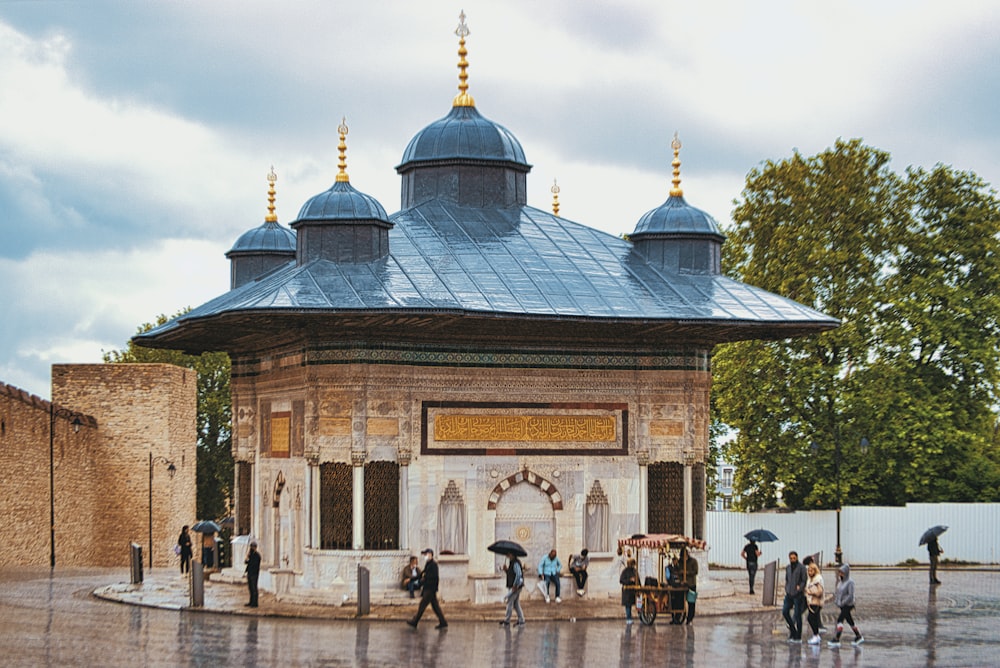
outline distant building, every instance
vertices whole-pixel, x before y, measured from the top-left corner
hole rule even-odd
[[[733,502],[738,498],[734,495],[733,484],[733,479],[735,470],[735,466],[727,462],[721,456],[716,460],[717,482],[717,486],[714,511],[728,511],[732,509]]]
[[[438,551],[445,597],[494,601],[502,586],[497,557],[485,549],[496,539],[513,539],[528,548],[530,569],[553,547],[565,558],[586,546],[591,555],[591,592],[618,590],[617,537],[642,532],[704,534],[711,349],[721,342],[803,336],[838,326],[835,318],[721,275],[722,234],[712,216],[687,204],[680,186],[680,141],[673,140],[673,187],[667,200],[640,218],[627,240],[603,233],[526,203],[528,164],[521,143],[509,130],[481,115],[468,91],[464,14],[459,29],[459,91],[447,115],[416,133],[399,163],[402,209],[393,214],[351,184],[346,170],[346,125],[340,126],[339,170],[330,189],[307,200],[289,227],[295,238],[295,256],[288,257],[291,233],[275,224],[243,237],[231,253],[232,290],[134,340],[138,345],[198,351],[221,350],[231,355],[237,533],[257,538],[266,567],[260,585],[278,592],[337,596],[353,587],[359,563],[369,567],[373,591],[398,589],[398,573],[408,556],[428,546]]]

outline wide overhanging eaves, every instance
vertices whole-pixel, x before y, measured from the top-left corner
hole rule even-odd
[[[839,323],[834,319],[819,321],[766,321],[699,319],[652,319],[509,315],[500,313],[424,309],[338,310],[278,309],[229,311],[203,316],[184,316],[132,339],[142,347],[177,349],[196,354],[209,351],[224,351],[236,354],[273,347],[292,342],[306,343],[341,339],[438,344],[445,340],[451,345],[494,346],[498,344],[521,346],[563,346],[569,348],[623,350],[657,349],[664,346],[691,345],[707,346],[750,339],[777,340],[814,334],[835,328]]]

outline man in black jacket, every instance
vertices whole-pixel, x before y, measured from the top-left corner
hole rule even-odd
[[[249,553],[245,561],[246,567],[245,572],[247,579],[250,600],[246,607],[258,607],[258,582],[261,560],[261,556],[257,549],[257,544],[255,541],[250,543]]]
[[[422,596],[415,617],[405,622],[412,627],[416,627],[428,604],[430,604],[438,619],[439,623],[435,628],[440,629],[446,629],[448,625],[441,610],[437,597],[439,582],[438,566],[434,560],[434,551],[428,547],[420,553],[426,557],[426,564],[423,571],[421,584],[422,588]]]

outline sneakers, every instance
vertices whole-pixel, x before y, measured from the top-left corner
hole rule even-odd
[[[631,625],[633,624],[633,620],[631,619],[627,619],[625,623],[627,624],[625,625]]]
[[[813,636],[806,642],[811,645],[818,645],[821,643],[821,639],[819,635],[818,634]]]
[[[841,643],[837,640],[832,640],[827,643],[829,648],[837,648],[841,647]]]
[[[417,622],[412,620],[408,620],[407,619],[406,624],[414,628],[416,628],[417,624]]]
[[[851,643],[854,646],[858,646],[864,643],[866,639],[862,636],[857,638]]]
[[[577,595],[581,597],[584,595],[584,589],[577,589]]]
[[[557,595],[555,599],[556,603],[561,603],[562,601],[560,597],[558,596]]]
[[[503,627],[509,627],[510,625],[510,621],[504,620],[503,620],[499,622],[499,625]]]
[[[802,642],[801,638],[789,638],[787,643],[794,644],[801,644]]]
[[[546,603],[550,603],[550,598],[547,594],[545,597],[545,601]]]

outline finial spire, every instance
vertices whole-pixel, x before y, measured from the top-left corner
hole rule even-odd
[[[459,47],[458,54],[460,58],[458,65],[459,71],[459,94],[454,98],[453,107],[475,107],[475,102],[471,95],[468,94],[467,71],[469,64],[466,59],[467,51],[465,47],[465,37],[469,35],[470,31],[465,22],[466,16],[463,9],[459,16],[460,22],[454,33],[459,37]]]
[[[553,184],[550,190],[553,196],[552,205],[553,214],[558,217],[559,211],[560,206],[559,201],[559,196],[560,188],[557,183],[557,181],[554,177]]]
[[[671,146],[673,150],[673,158],[672,162],[673,172],[673,177],[672,182],[673,186],[669,193],[670,197],[683,197],[683,192],[680,186],[681,179],[680,176],[680,168],[681,162],[679,158],[679,152],[682,146],[678,136],[678,132],[675,131]]]
[[[268,213],[265,218],[265,222],[277,222],[277,216],[275,212],[275,203],[276,195],[275,184],[277,177],[272,164],[270,171],[267,175],[267,179],[269,183],[268,196]]]
[[[348,127],[346,124],[346,117],[343,117],[341,123],[338,127],[339,137],[338,152],[339,150],[339,172],[336,177],[336,182],[349,182],[349,177],[346,171],[346,136],[348,133]]]

